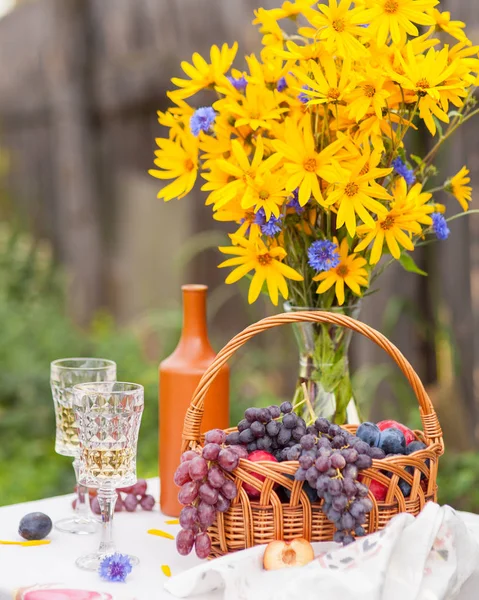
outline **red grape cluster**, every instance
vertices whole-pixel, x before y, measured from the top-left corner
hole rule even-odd
[[[217,512],[225,512],[230,506],[231,501],[236,497],[238,491],[233,481],[224,474],[230,473],[238,466],[239,458],[245,458],[249,455],[244,447],[238,446],[224,447],[226,436],[224,431],[217,429],[205,433],[205,445],[200,454],[192,449],[182,455],[180,464],[174,476],[175,483],[181,488],[178,494],[178,500],[184,507],[180,514],[179,520],[182,528],[176,539],[177,550],[182,556],[191,553],[194,545],[197,556],[202,559],[207,558],[211,550],[211,541],[206,529],[214,523]]]
[[[134,485],[124,488],[117,488],[118,497],[115,506],[115,512],[120,512],[124,510],[130,512],[134,512],[139,505],[145,511],[152,511],[155,504],[155,500],[153,496],[147,493],[147,482],[143,479],[139,479]],[[101,511],[97,496],[97,488],[89,488],[89,492],[90,506],[93,513],[100,515]],[[77,503],[75,499],[72,504],[74,509]]]

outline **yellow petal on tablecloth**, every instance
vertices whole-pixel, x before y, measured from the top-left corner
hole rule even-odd
[[[0,540],[0,545],[15,545],[27,547],[30,546],[36,546],[50,544],[51,540],[42,540],[20,541],[12,541]]]
[[[163,565],[162,564],[161,569],[163,573],[166,577],[171,577],[171,570],[169,566],[167,565]]]
[[[171,519],[169,520],[165,520],[165,524],[172,525],[178,525],[179,523],[179,519]]]
[[[172,534],[156,529],[151,529],[147,531],[147,533],[168,539],[174,540],[175,538]]]

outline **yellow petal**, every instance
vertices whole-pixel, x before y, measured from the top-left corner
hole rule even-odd
[[[165,524],[171,525],[175,525],[179,524],[179,519],[171,519],[169,520],[165,520]]]
[[[169,566],[167,565],[163,565],[162,564],[161,569],[163,573],[166,577],[171,577],[171,570]]]
[[[161,537],[172,540],[176,539],[173,535],[164,531],[156,529],[151,529],[146,532],[149,534]]]

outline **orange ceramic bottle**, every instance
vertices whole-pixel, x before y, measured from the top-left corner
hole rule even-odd
[[[206,308],[207,285],[186,285],[182,287],[183,293],[183,328],[181,338],[174,352],[159,365],[159,421],[160,425],[159,450],[160,504],[162,512],[167,515],[177,517],[182,508],[177,499],[179,488],[174,484],[173,477],[180,460],[181,439],[185,414],[200,378],[216,356],[210,344],[207,331]],[[202,432],[215,428],[226,429],[229,425],[229,370],[226,365],[216,378],[205,399],[205,409],[202,425]]]

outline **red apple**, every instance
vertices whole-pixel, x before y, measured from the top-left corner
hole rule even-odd
[[[404,434],[407,446],[411,442],[417,439],[413,431],[404,425],[394,420],[384,420],[377,423],[378,428],[382,431],[389,428],[395,428],[399,430]]]
[[[386,486],[375,480],[371,480],[371,481],[368,487],[376,500],[379,501],[384,501],[386,497],[388,488]],[[363,476],[359,474],[358,481],[363,481]]]
[[[254,462],[265,461],[278,462],[276,458],[270,453],[266,451],[260,450],[256,450],[249,454],[247,460]],[[246,492],[251,499],[258,499],[262,493],[247,483],[243,483],[243,487]],[[265,476],[255,473],[250,473],[260,481],[265,481]]]
[[[270,542],[266,548],[263,559],[263,565],[265,570],[274,570],[299,566],[303,566],[311,562],[314,558],[314,552],[312,546],[307,540],[301,538],[297,538],[289,542],[278,540]]]

